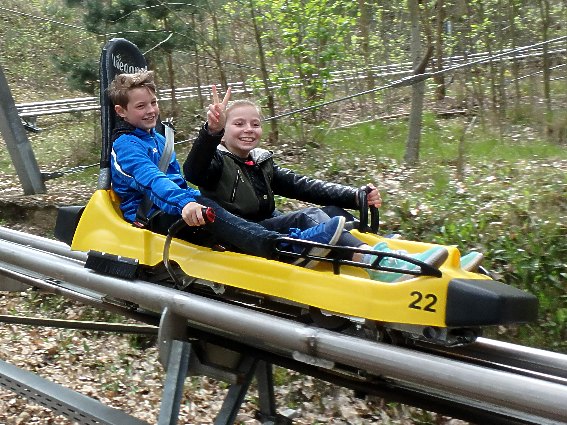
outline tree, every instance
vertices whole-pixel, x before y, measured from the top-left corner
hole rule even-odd
[[[330,78],[332,69],[341,58],[347,54],[346,35],[352,32],[355,27],[356,4],[334,0],[317,1],[313,0],[279,0],[273,1],[257,0],[256,5],[266,11],[265,21],[271,21],[271,27],[278,30],[278,36],[273,38],[278,40],[279,45],[265,46],[267,56],[281,57],[285,60],[274,62],[275,72],[271,79],[280,86],[280,90],[289,92],[291,79],[299,78],[301,85],[299,89],[300,97],[294,102],[309,105],[313,105],[324,99],[328,88],[326,81]],[[310,117],[315,120],[315,114]]]
[[[433,68],[435,72],[443,70],[443,65],[444,49],[443,51],[444,42],[443,35],[446,16],[445,4],[445,0],[437,0],[436,7],[437,13],[435,23],[435,60]],[[435,83],[436,99],[439,100],[443,100],[446,95],[446,89],[444,75],[443,73],[439,73],[434,78]]]
[[[372,90],[376,85],[373,73],[373,53],[371,49],[372,42],[371,41],[373,11],[371,5],[368,0],[358,0],[358,22],[360,35],[361,39],[360,44],[363,62],[365,66],[366,80],[366,90]],[[372,96],[373,106],[375,106],[374,98]]]
[[[151,69],[165,66],[172,103],[172,116],[177,116],[177,106],[175,94],[175,69],[173,57],[174,50],[180,50],[190,51],[195,42],[192,28],[186,23],[186,19],[180,14],[195,13],[195,3],[188,4],[174,3],[157,3],[152,0],[119,0],[113,3],[101,0],[67,0],[67,5],[84,7],[86,11],[83,17],[84,24],[87,29],[103,38],[102,43],[106,42],[109,34],[127,38],[136,45],[145,55]],[[72,64],[73,56],[68,62]]]
[[[551,63],[549,55],[549,48],[548,44],[543,44],[543,75],[544,95],[546,111],[545,124],[545,130],[546,134],[550,134],[551,130],[552,114],[550,75],[551,75]],[[541,36],[544,42],[549,39],[549,35],[551,23],[550,8],[550,4],[549,0],[538,0],[538,4],[542,23],[541,28]]]
[[[419,162],[419,153],[421,134],[423,103],[425,91],[425,81],[420,81],[412,85],[412,96],[406,151],[404,157],[405,164],[412,166]],[[424,72],[424,66],[420,66],[423,60],[421,49],[421,42],[419,10],[419,0],[408,0],[407,2],[411,24],[411,47],[412,61],[416,75]]]
[[[209,53],[212,57],[219,75],[221,85],[226,88],[228,84],[228,81],[224,65],[223,58],[226,53],[225,45],[226,46],[225,40],[227,37],[223,27],[221,29],[221,23],[217,15],[217,5],[213,2],[208,2],[209,12],[208,18],[212,24],[208,26],[209,37],[207,42]]]
[[[508,7],[508,20],[510,23],[510,32],[511,48],[516,49],[520,43],[518,42],[519,36],[519,4],[518,0],[511,0]],[[521,93],[520,90],[520,83],[519,79],[520,73],[520,66],[519,61],[515,60],[512,63],[512,73],[514,85],[514,109],[517,111],[519,107]]]
[[[254,31],[254,35],[258,49],[258,57],[260,64],[260,69],[262,81],[264,86],[264,90],[267,100],[267,104],[270,116],[276,116],[274,95],[270,87],[269,74],[267,66],[267,60],[259,26],[259,19],[255,12],[256,6],[253,0],[249,0],[250,12]],[[269,140],[273,143],[278,142],[278,125],[276,120],[270,120],[271,130],[269,136]]]

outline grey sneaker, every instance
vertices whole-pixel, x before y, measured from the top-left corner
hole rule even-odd
[[[482,253],[476,252],[473,251],[461,257],[460,262],[460,266],[463,270],[472,272],[477,271],[484,257]]]

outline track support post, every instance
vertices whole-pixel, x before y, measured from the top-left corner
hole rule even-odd
[[[256,364],[256,380],[258,389],[259,403],[259,410],[256,415],[256,419],[265,424],[291,425],[293,423],[291,418],[295,416],[296,412],[291,409],[287,410],[285,415],[277,414],[274,391],[273,374],[273,368],[271,363],[261,360]]]
[[[173,425],[177,424],[183,392],[184,384],[187,374],[191,349],[191,344],[185,341],[173,340],[170,346],[169,357],[167,367],[167,371],[161,403],[158,421],[158,425]]]
[[[214,422],[215,425],[228,425],[234,423],[241,406],[252,382],[256,377],[259,400],[259,409],[255,417],[264,424],[272,424],[287,425],[292,423],[290,418],[277,413],[274,393],[272,365],[255,357],[200,340],[189,340],[187,336],[187,321],[166,308],[162,314],[158,336],[160,355],[160,361],[166,370],[166,375],[159,416],[158,425],[175,425],[178,421],[185,380],[187,376],[204,375],[230,384],[228,392]]]

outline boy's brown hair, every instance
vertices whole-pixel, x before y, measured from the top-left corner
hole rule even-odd
[[[107,89],[107,94],[114,105],[118,105],[124,108],[126,108],[128,104],[130,90],[141,87],[145,87],[152,91],[155,95],[156,89],[156,85],[154,79],[154,71],[141,71],[133,74],[120,74],[116,76]]]

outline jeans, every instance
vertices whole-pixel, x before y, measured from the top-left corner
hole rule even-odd
[[[204,226],[195,227],[185,226],[175,237],[201,245],[228,244],[245,253],[265,258],[271,258],[274,253],[275,242],[278,237],[286,236],[289,232],[285,230],[283,234],[266,228],[257,223],[248,221],[229,212],[208,198],[200,196],[195,200],[201,204],[214,209],[216,216],[215,221]],[[169,227],[182,217],[161,213],[150,220],[149,229],[159,234],[167,234]]]
[[[338,215],[342,215],[348,220],[352,220],[355,218],[343,209],[336,207],[325,207],[323,208],[309,207],[301,210],[280,214],[265,220],[258,222],[267,229],[282,233],[288,233],[290,228],[298,228],[302,230],[312,227],[327,221],[332,217]],[[338,246],[343,246],[358,247],[364,243],[354,237],[344,229],[337,243]]]
[[[267,229],[282,233],[288,233],[290,228],[298,228],[302,230],[315,226],[320,223],[327,221],[330,217],[321,210],[322,209],[311,207],[313,208],[307,208],[297,211],[277,214],[270,218],[257,222]]]
[[[215,221],[204,226],[194,227],[186,226],[175,236],[181,239],[204,246],[211,246],[215,244],[228,244],[242,252],[264,258],[273,258],[274,249],[277,238],[289,235],[289,228],[298,228],[304,230],[331,219],[322,209],[314,207],[277,215],[258,223],[246,220],[229,212],[214,201],[208,198],[201,196],[195,200],[201,204],[214,209],[216,216]],[[170,226],[182,217],[162,213],[150,219],[149,229],[159,234],[167,234]],[[363,243],[344,230],[336,245],[358,247]]]

